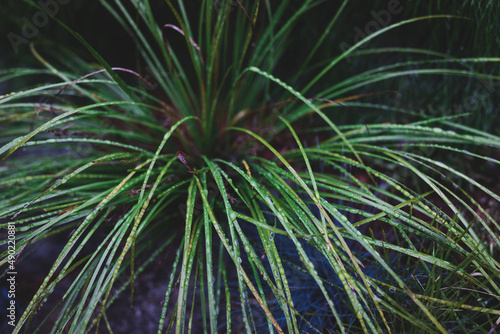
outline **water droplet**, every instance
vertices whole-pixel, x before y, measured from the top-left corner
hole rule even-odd
[[[440,128],[435,127],[434,129],[433,127],[433,132],[436,133],[441,133],[444,131]]]
[[[239,256],[237,260],[241,265],[242,261],[242,260]]]
[[[236,239],[234,243],[235,247],[237,247],[239,245],[237,240]]]
[[[274,202],[273,202],[271,197],[269,196],[268,195],[266,199],[269,204],[274,204]]]
[[[440,161],[436,161],[435,164],[438,166],[442,167],[446,167],[446,165]]]

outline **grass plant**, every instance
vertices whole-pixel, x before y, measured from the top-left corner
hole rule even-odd
[[[500,137],[462,120],[468,112],[439,114],[439,105],[430,113],[419,112],[419,102],[402,103],[406,79],[436,77],[494,82],[500,78],[486,66],[498,66],[499,57],[481,54],[458,58],[441,50],[401,45],[382,45],[384,36],[440,22],[453,25],[465,19],[455,13],[397,18],[341,51],[336,28],[341,32],[355,6],[346,0],[334,5],[321,1],[178,1],[100,0],[103,9],[107,9],[135,45],[135,68],[120,67],[110,62],[63,18],[52,18],[88,50],[84,57],[61,44],[43,40],[30,43],[29,50],[44,68],[9,68],[0,71],[0,80],[8,84],[28,77],[36,83],[0,96],[0,228],[15,226],[16,263],[29,260],[29,248],[52,238],[66,238],[63,249],[53,258],[53,265],[17,322],[14,331],[82,333],[112,329],[105,314],[121,293],[129,293],[133,307],[136,281],[151,262],[158,262],[167,251],[174,255],[162,308],[157,331],[182,333],[202,328],[204,332],[289,333],[448,333],[492,333],[500,327],[500,256],[499,193],[475,177],[481,172],[499,168]],[[45,302],[66,278],[71,280],[61,300],[45,319],[33,321]],[[4,280],[9,266],[6,237],[0,258]],[[316,22],[309,12],[317,10],[331,13],[324,22]]]

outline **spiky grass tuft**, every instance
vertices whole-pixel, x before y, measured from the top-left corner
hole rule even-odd
[[[58,22],[81,42],[100,65],[86,63],[63,46],[31,44],[31,52],[47,69],[3,70],[2,80],[42,75],[51,82],[26,88],[0,97],[3,128],[0,175],[1,199],[0,227],[14,230],[15,250],[20,262],[30,259],[25,250],[55,235],[68,238],[17,324],[14,333],[28,327],[48,298],[67,281],[61,300],[46,318],[37,322],[37,331],[43,330],[45,321],[52,332],[83,333],[104,326],[112,329],[105,313],[128,286],[133,306],[135,282],[148,265],[168,252],[173,255],[157,332],[175,329],[177,334],[200,327],[206,332],[231,331],[260,332],[401,332],[494,331],[500,314],[499,263],[497,259],[500,225],[479,196],[498,206],[499,194],[478,182],[455,159],[499,166],[499,160],[492,153],[500,147],[499,137],[455,121],[462,115],[425,116],[400,105],[388,105],[386,100],[402,94],[390,87],[375,88],[403,77],[440,75],[497,80],[496,75],[462,68],[456,64],[495,64],[499,58],[457,58],[427,49],[362,47],[399,29],[429,22],[463,19],[443,14],[398,19],[331,57],[326,41],[348,7],[347,0],[339,6],[324,32],[307,48],[304,62],[293,72],[280,66],[305,50],[293,38],[312,9],[334,6],[306,0],[292,10],[291,3],[204,1],[199,4],[165,1],[175,22],[165,22],[155,14],[150,1],[104,1],[100,3],[113,15],[137,45],[139,64],[136,70],[111,65],[80,35],[56,18]],[[337,122],[336,114],[361,111],[398,113],[406,122]],[[345,60],[361,65],[367,56],[376,61],[374,67],[343,77]],[[380,53],[396,54],[388,64],[381,64]],[[5,249],[0,264],[16,263]]]

